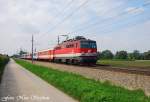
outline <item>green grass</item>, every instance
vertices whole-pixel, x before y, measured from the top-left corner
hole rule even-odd
[[[137,67],[146,68],[150,68],[150,60],[142,60],[128,61],[114,60],[100,60],[96,63],[100,64],[109,65],[117,67]]]
[[[150,98],[145,96],[143,92],[144,91],[138,90],[132,91],[125,89],[121,87],[114,86],[107,82],[101,83],[101,82],[90,79],[88,79],[82,76],[75,74],[67,72],[61,71],[55,69],[51,69],[46,67],[32,64],[23,60],[16,59],[16,62],[25,68],[38,76],[49,83],[61,90],[73,97],[81,102],[150,102]]]
[[[0,55],[0,81],[1,83],[1,79],[4,69],[5,65],[8,63],[9,59],[7,56]]]

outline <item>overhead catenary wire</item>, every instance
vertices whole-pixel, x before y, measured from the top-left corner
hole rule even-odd
[[[72,16],[73,16],[74,12],[72,12],[72,13],[64,18],[63,21],[62,21],[58,23],[54,26],[53,25],[53,30],[51,27],[50,31],[51,30],[50,32],[54,30],[59,26],[65,22],[66,20]],[[85,2],[78,7],[76,11],[80,10],[81,8],[82,7],[88,3],[90,1],[86,0]],[[40,35],[43,35],[49,33],[49,29],[48,31]],[[127,2],[131,0],[126,0],[126,2]],[[117,8],[119,7],[115,7],[112,9]],[[106,12],[109,13],[109,12],[110,11]],[[80,26],[82,26],[81,24]],[[88,20],[88,22],[89,22],[89,21]]]
[[[59,26],[62,24],[71,17],[83,7],[89,2],[89,0],[85,0],[83,3],[74,10],[62,20],[55,25],[47,31],[41,34],[42,35],[46,34],[54,30]]]
[[[116,8],[116,6],[112,8],[106,12],[102,13],[105,15],[105,14],[109,14],[112,10],[113,9],[117,9],[123,6],[121,5],[117,6]],[[81,27],[85,25],[86,24],[94,23],[95,22],[90,22],[88,21],[93,20],[91,19],[79,25],[81,26]],[[126,2],[130,1],[131,0],[126,0]],[[78,24],[76,27],[75,25],[75,28],[79,26]]]
[[[105,30],[105,28],[109,28],[108,27],[108,24],[107,27],[106,26],[100,27],[103,28],[99,30],[101,31],[99,32],[106,33],[112,32],[112,30],[114,31],[114,29],[112,29],[110,30],[111,29]],[[129,27],[131,25],[135,25],[133,26],[140,24],[136,22],[135,22],[131,24],[126,22],[125,25]],[[118,24],[116,23],[112,23],[114,24],[110,24],[109,26],[112,26]],[[136,15],[132,16],[135,18],[138,16]],[[148,17],[146,18],[150,20],[150,17]],[[140,19],[136,20],[136,21],[140,21],[138,20]],[[140,15],[140,14],[139,13],[139,15]]]
[[[64,7],[64,9],[63,7],[61,11],[58,12],[60,13],[57,13],[54,17],[55,20],[57,18],[64,15],[66,11],[71,5],[74,1],[75,0],[71,0],[71,1],[67,3]],[[50,22],[46,23],[48,24],[52,23]]]
[[[63,16],[68,8],[72,5],[72,3],[74,2],[74,0],[72,0],[66,4],[64,7],[61,9],[61,11],[60,11],[56,15],[54,15],[53,19],[54,18],[54,20],[60,16]],[[51,25],[51,21],[49,22],[46,25]],[[41,34],[39,33],[38,35]],[[40,32],[40,31],[39,31]]]
[[[65,12],[71,5],[74,2],[74,0],[70,0],[70,2],[67,3],[66,5],[64,6],[64,8],[62,8],[62,10],[57,14],[54,16],[55,19],[58,18],[58,16],[63,16]],[[51,22],[48,22],[47,24],[50,24]],[[39,35],[40,33],[38,34]],[[40,32],[40,31],[39,31]],[[39,44],[38,45],[39,45]]]
[[[67,20],[77,12],[89,2],[89,0],[85,0],[83,3],[74,10],[61,21],[55,25],[54,24],[53,28],[49,29],[52,31],[56,29],[56,28]],[[49,31],[49,30],[46,32],[41,34],[40,38],[43,37],[43,35],[47,34]],[[45,37],[46,36],[44,36],[44,37]]]
[[[80,32],[78,31],[86,30],[84,29],[91,27],[89,28],[93,27],[98,24],[104,22],[108,21],[108,19],[105,19],[105,20],[93,23],[91,24],[93,25],[87,25],[87,26],[76,30],[71,32],[68,32],[68,34],[73,33]],[[138,6],[137,8],[129,10],[128,12],[122,12],[115,16],[110,19],[114,18],[117,19],[115,18],[120,18],[120,17],[125,15],[129,13],[129,12],[133,12],[135,10],[139,9]],[[148,6],[148,4],[144,3],[146,4],[141,5],[144,6]]]
[[[74,12],[71,13],[63,19],[64,20],[58,23],[54,26],[53,25],[53,29],[50,29],[52,31],[56,29],[56,28],[62,24],[71,17],[73,16]],[[85,5],[90,1],[87,0],[79,6],[75,11],[77,12],[78,11]],[[45,34],[48,34],[49,32],[49,30],[46,32],[41,34],[41,36]],[[129,1],[131,0],[126,0],[126,2]],[[119,7],[115,7],[112,9],[117,8]],[[109,13],[109,12],[108,11],[108,13]],[[80,26],[81,26],[81,25],[80,24]]]
[[[119,17],[120,19],[120,17],[135,11],[139,9],[140,7],[139,8],[137,7],[134,9],[132,9],[127,12],[122,12],[119,14],[112,17],[111,18],[111,19],[109,18],[105,19],[101,21],[96,22],[86,26],[73,31],[68,33],[69,34],[78,32],[88,28],[93,27],[98,24],[101,23],[103,23],[109,20],[113,19],[114,18],[115,19]],[[146,3],[142,5],[141,6],[141,7],[145,7],[149,5],[150,5],[150,3]]]
[[[55,15],[55,19],[56,18],[60,16],[63,16],[65,11],[69,8],[74,1],[75,0],[71,0],[71,1],[67,3],[65,7],[63,8],[62,9],[59,13]]]

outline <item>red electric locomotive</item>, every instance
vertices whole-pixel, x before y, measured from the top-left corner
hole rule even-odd
[[[54,61],[59,62],[71,63],[76,64],[84,64],[82,63],[88,64],[86,63],[91,64],[95,64],[97,60],[97,48],[96,41],[91,40],[87,39],[82,36],[78,36],[73,39],[70,39],[62,42],[62,43],[57,45],[54,49]]]
[[[97,48],[96,41],[95,41],[88,39],[87,39],[82,36],[78,36],[73,39],[66,40],[59,44],[52,50],[49,49],[40,51],[34,53],[33,58],[36,60],[46,60],[56,62],[61,62],[75,64],[96,64],[97,58]],[[31,59],[31,54],[27,54],[29,55],[25,55],[21,58],[30,59]]]

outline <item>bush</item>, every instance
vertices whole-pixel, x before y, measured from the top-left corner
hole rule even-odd
[[[118,51],[115,56],[116,59],[128,59],[128,55],[127,51]]]
[[[114,55],[113,54],[110,50],[104,50],[106,51],[102,51],[102,53],[100,55],[100,59],[113,59]]]
[[[0,55],[0,82],[1,80],[1,79],[5,65],[8,63],[9,59],[9,57],[8,56]]]
[[[144,59],[146,60],[150,60],[150,49],[148,52],[144,52]]]

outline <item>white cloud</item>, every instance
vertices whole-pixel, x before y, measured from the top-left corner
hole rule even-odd
[[[138,14],[144,12],[144,8],[142,7],[136,8],[138,7],[129,7],[125,9],[125,12],[128,12],[130,14]]]

